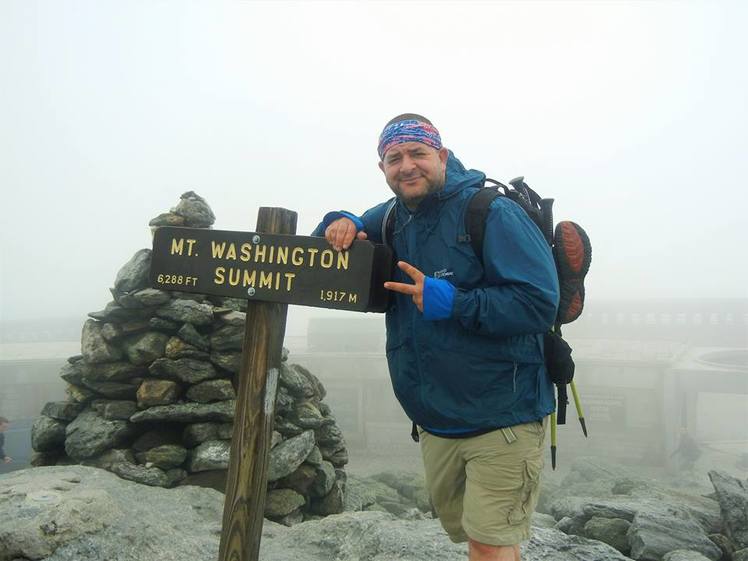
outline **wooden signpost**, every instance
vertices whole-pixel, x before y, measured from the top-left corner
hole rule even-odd
[[[392,258],[387,247],[364,241],[356,241],[348,251],[335,252],[324,238],[295,236],[297,215],[287,209],[262,207],[259,211],[255,233],[169,227],[158,228],[154,235],[150,280],[154,288],[248,299],[248,304],[229,466],[227,478],[219,561],[258,561],[267,484],[266,479],[288,303],[292,304],[362,311],[385,311],[388,297],[382,283],[390,277]]]

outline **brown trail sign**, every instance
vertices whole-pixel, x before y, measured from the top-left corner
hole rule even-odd
[[[297,214],[286,209],[261,207],[258,214],[257,232],[239,232],[170,227],[157,228],[154,236],[150,280],[154,288],[248,299],[248,304],[229,466],[227,478],[219,561],[258,561],[267,483],[267,469],[288,303],[292,304],[362,311],[385,311],[388,297],[382,283],[390,278],[392,258],[388,247],[357,240],[348,251],[337,252],[322,238],[295,236]]]
[[[155,231],[151,271],[151,283],[156,288],[247,299],[251,301],[263,301],[359,311],[385,311],[387,295],[383,285],[390,270],[391,254],[386,246],[359,241],[355,242],[348,251],[335,251],[324,238],[295,236],[273,232],[239,232],[162,226]]]

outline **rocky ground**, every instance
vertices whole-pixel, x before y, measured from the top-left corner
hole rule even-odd
[[[121,479],[104,470],[82,466],[56,466],[23,470],[0,476],[0,561],[48,560],[55,561],[216,560],[219,545],[223,495],[212,489],[186,485],[171,489],[156,488]],[[723,472],[711,471],[703,483],[712,483],[709,496],[674,487],[674,482],[640,478],[629,471],[590,460],[578,460],[562,480],[547,479],[533,524],[535,536],[522,546],[524,561],[624,561],[629,559],[659,561],[748,561],[748,483]],[[288,527],[265,520],[260,558],[266,561],[421,561],[465,561],[466,545],[451,543],[431,515],[422,477],[418,473],[384,472],[366,476],[350,474],[345,489],[345,512]]]

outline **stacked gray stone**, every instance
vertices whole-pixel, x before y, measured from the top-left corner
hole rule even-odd
[[[81,355],[69,358],[60,375],[67,383],[67,401],[47,403],[32,428],[33,465],[80,464],[104,468],[128,480],[159,487],[208,482],[216,488],[225,485],[233,427],[237,382],[245,323],[246,301],[153,289],[147,285],[152,251],[142,248],[120,269],[111,290],[114,299],[101,311],[91,313],[82,330]],[[288,363],[284,348],[278,391],[268,478],[266,517],[287,524],[343,511],[347,451],[341,431],[324,399],[326,392],[319,380],[302,366]],[[149,223],[155,227],[165,225],[207,228],[215,221],[207,202],[193,192],[187,192],[171,212],[159,215]]]

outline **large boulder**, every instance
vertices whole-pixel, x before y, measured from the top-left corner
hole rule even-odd
[[[704,535],[719,532],[722,525],[716,501],[703,497],[692,497],[681,501],[675,496],[668,498],[658,495],[654,497],[632,497],[628,496],[608,498],[600,498],[564,496],[551,502],[549,509],[551,514],[559,521],[560,529],[570,534],[584,535],[583,528],[592,517],[617,518],[632,522],[638,512],[660,514],[664,505],[678,505],[679,512],[695,521],[700,527],[700,533]]]
[[[219,377],[218,373],[211,363],[189,358],[172,359],[164,358],[159,358],[149,365],[149,370],[153,376],[170,379],[190,384],[196,384],[202,381]]]
[[[630,549],[627,537],[627,533],[630,527],[630,523],[626,520],[618,518],[612,518],[592,517],[585,525],[583,531],[586,537],[600,541],[609,545],[624,554],[628,554]]]
[[[742,481],[723,472],[715,471],[710,471],[708,475],[714,487],[720,507],[721,513],[725,528],[725,533],[732,541],[738,550],[748,548],[748,486]]]
[[[170,380],[152,379],[145,379],[139,386],[136,394],[138,406],[143,409],[156,406],[174,404],[177,400],[180,393],[180,386],[175,382]],[[134,410],[131,415],[135,414]]]
[[[314,434],[312,431],[306,431],[299,435],[291,438],[271,449],[267,477],[268,482],[272,482],[287,476],[294,472],[304,461],[310,454],[315,447]]]
[[[150,421],[159,421],[189,423],[204,421],[220,421],[224,422],[233,420],[236,404],[235,399],[207,404],[189,403],[182,403],[171,405],[154,406],[134,414],[129,420],[134,423]]]
[[[147,287],[152,253],[150,249],[141,249],[135,253],[131,259],[123,266],[117,274],[114,285],[114,289],[119,293],[126,293],[139,290]]]
[[[54,419],[67,422],[74,420],[77,416],[86,407],[82,404],[74,402],[47,402],[41,412],[41,415]]]
[[[277,489],[269,491],[267,495],[264,514],[268,517],[276,519],[285,517],[292,513],[305,504],[305,500],[303,496],[291,489]]]
[[[164,356],[167,342],[170,338],[166,334],[154,331],[151,331],[135,335],[123,341],[123,349],[129,361],[134,364],[139,365],[145,365],[149,364],[155,360]]]
[[[207,351],[209,348],[209,340],[203,335],[196,330],[194,326],[188,323],[184,323],[177,333],[182,340],[196,348],[202,351]]]
[[[32,426],[31,435],[32,448],[38,452],[47,452],[57,450],[64,448],[66,431],[66,423],[43,415],[35,420]]]
[[[87,363],[98,363],[113,362],[118,360],[122,357],[122,353],[119,348],[109,343],[103,336],[101,330],[102,323],[92,320],[87,320],[84,324],[82,331],[81,344],[81,352],[84,358]]]
[[[189,191],[182,194],[179,202],[175,208],[171,209],[171,213],[184,218],[184,224],[189,227],[202,228],[210,227],[215,221],[215,216],[210,207],[204,199],[193,191]]]
[[[89,381],[110,382],[125,382],[144,375],[148,372],[144,366],[138,366],[126,361],[118,362],[95,364],[85,364],[81,362],[78,368],[81,374],[77,381],[73,380],[67,380],[73,383],[80,383],[84,379]]]
[[[138,459],[142,464],[151,465],[166,470],[180,466],[185,460],[188,454],[187,449],[182,446],[174,444],[163,444],[165,445],[156,446],[146,451],[137,454]]]
[[[124,480],[104,470],[81,466],[56,466],[17,471],[0,476],[0,560],[9,561],[17,559],[55,561],[134,561],[147,559],[151,561],[173,561],[179,559],[217,559],[223,496],[214,490],[191,487],[181,487],[171,490],[149,487]]]
[[[210,338],[210,347],[217,351],[241,351],[242,349],[244,334],[244,324],[239,325],[225,325],[213,332]]]
[[[231,400],[236,399],[236,393],[230,380],[223,379],[205,381],[192,386],[187,392],[186,397],[193,401],[201,403],[206,403],[218,401]]]
[[[220,440],[210,440],[202,443],[193,450],[192,450],[189,462],[189,472],[196,472],[220,469],[227,469],[229,464],[231,444],[230,441]]]
[[[184,323],[189,323],[196,326],[203,326],[211,324],[213,320],[213,308],[211,305],[197,302],[192,300],[186,300],[178,299],[170,301],[168,304],[157,309],[156,313],[158,317],[175,322]]]
[[[177,468],[166,470],[153,466],[148,466],[125,462],[111,464],[110,470],[114,473],[125,479],[146,485],[162,487],[172,487],[187,476],[187,472]]]
[[[130,437],[133,433],[133,428],[127,421],[119,420],[108,420],[101,417],[93,410],[87,410],[82,413],[66,427],[65,450],[68,456],[77,460],[82,460],[96,456],[108,449],[117,447]]]
[[[191,358],[201,360],[209,360],[209,354],[188,343],[181,338],[173,336],[167,342],[165,349],[165,357],[170,359]]]
[[[631,557],[636,560],[653,561],[660,561],[666,553],[676,550],[687,550],[699,552],[713,561],[718,561],[722,555],[721,551],[708,537],[703,530],[689,514],[677,508],[665,507],[659,511],[651,510],[638,512],[635,517],[628,532],[628,539],[631,549]]]
[[[168,302],[171,298],[168,292],[151,288],[145,288],[132,294],[133,298],[141,305],[147,307],[153,307],[162,305]]]

